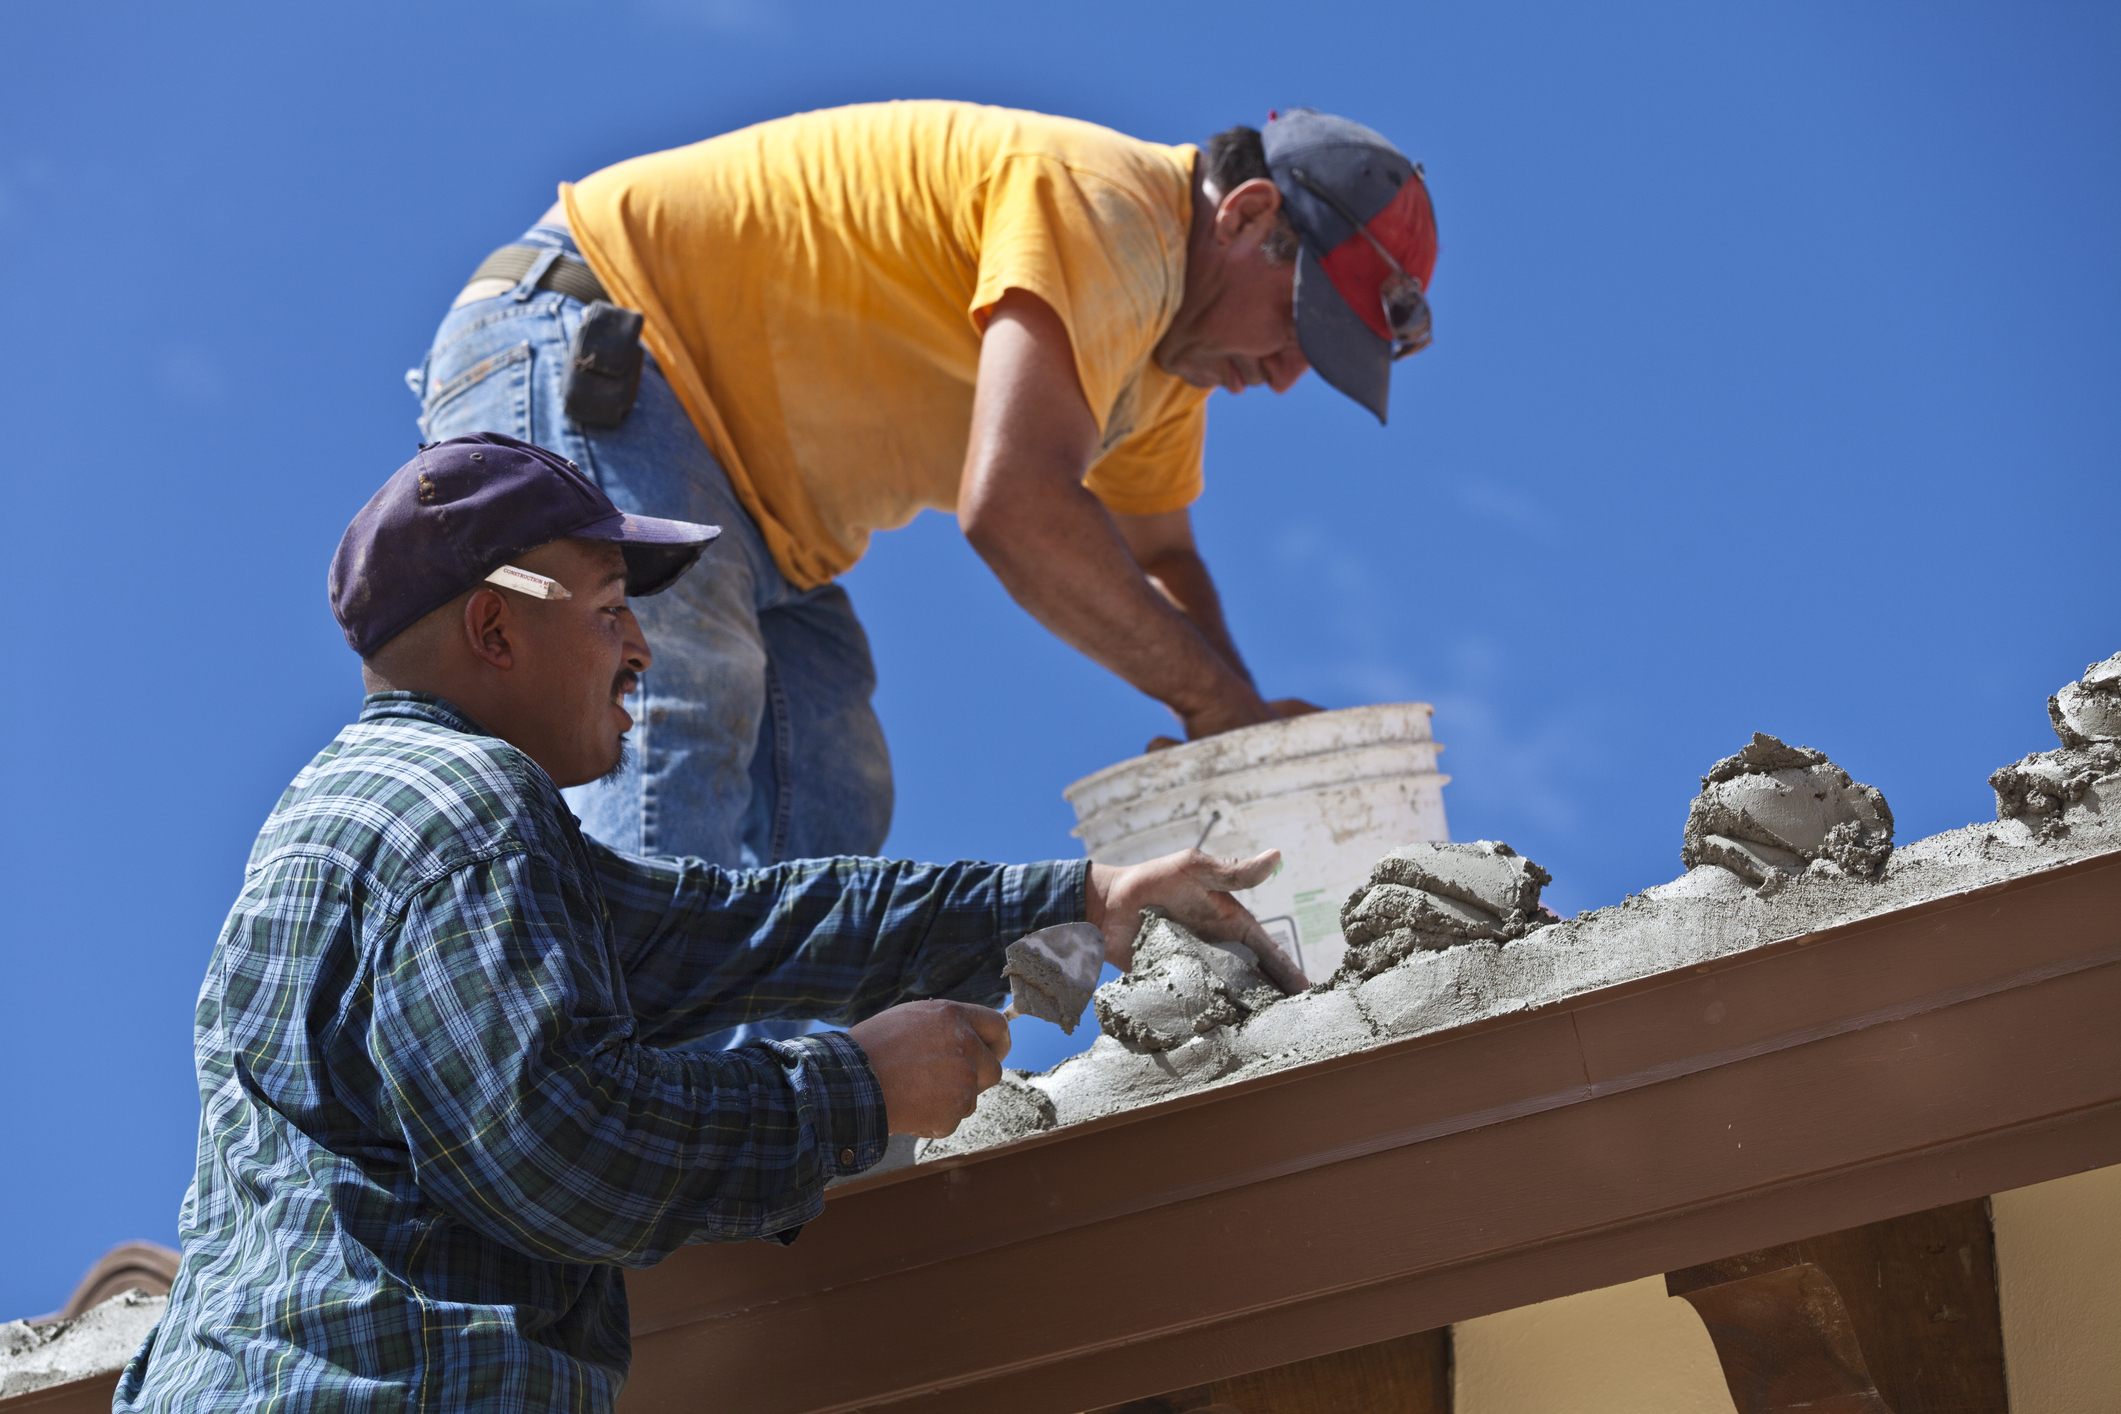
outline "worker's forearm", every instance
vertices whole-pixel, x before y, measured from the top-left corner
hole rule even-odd
[[[1081,482],[1100,445],[1100,429],[1082,393],[1066,328],[1048,304],[1022,290],[1010,290],[996,303],[984,338],[958,513],[964,532],[1014,598],[1061,639],[1176,711],[1194,737],[1270,720],[1275,717],[1238,666],[1177,606],[1201,601],[1204,569],[1195,584],[1179,571],[1167,597],[1147,579],[1114,519]]]
[[[1198,554],[1189,550],[1171,550],[1141,562],[1140,568],[1154,586],[1193,623],[1216,653],[1248,683],[1254,682],[1227,628],[1217,590],[1205,564]]]
[[[1180,585],[1160,594],[1138,567],[1097,499],[1078,485],[1064,485],[1048,495],[989,509],[966,527],[968,537],[1017,602],[1056,635],[1175,711],[1188,725],[1217,730],[1271,718],[1231,650],[1215,644],[1180,606],[1189,592],[1199,601],[1199,585],[1178,574]]]
[[[877,859],[799,860],[757,870],[724,870],[698,859],[625,856],[592,841],[589,848],[615,932],[632,1011],[646,1043],[668,1047],[740,1022],[804,1014],[849,1022],[917,996],[991,1003],[1005,992],[994,942],[1080,917],[1084,889],[1081,864],[998,865],[963,862],[935,866]]]

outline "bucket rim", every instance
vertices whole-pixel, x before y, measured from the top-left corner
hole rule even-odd
[[[1436,709],[1431,703],[1415,701],[1335,709],[1249,726],[1126,759],[1085,776],[1062,788],[1063,797],[1082,814],[1084,797],[1099,793],[1101,787],[1133,775],[1158,777],[1157,782],[1099,802],[1091,813],[1101,813],[1130,800],[1225,776],[1339,751],[1413,741],[1443,749],[1427,729]],[[1369,731],[1306,750],[1300,748],[1304,737],[1339,736],[1342,728],[1374,722]],[[1278,735],[1297,737],[1297,751],[1271,752],[1265,746]],[[1388,726],[1417,715],[1422,719],[1418,735]]]

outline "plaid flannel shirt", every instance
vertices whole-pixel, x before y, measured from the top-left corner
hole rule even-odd
[[[1001,948],[1026,931],[1083,917],[1084,864],[927,866],[841,857],[735,873],[687,859],[625,857],[585,838],[552,782],[526,757],[433,697],[395,692],[369,697],[360,716],[292,782],[261,832],[199,996],[194,1045],[203,1108],[196,1177],[180,1212],[184,1254],[166,1315],[122,1376],[117,1410],[533,1410],[610,1408],[631,1353],[621,1267],[651,1265],[682,1244],[784,1235],[821,1211],[825,1181],[876,1163],[887,1139],[879,1088],[859,1046],[835,1033],[708,1053],[665,1048],[744,1021],[803,1016],[849,1022],[913,997],[999,1001]]]

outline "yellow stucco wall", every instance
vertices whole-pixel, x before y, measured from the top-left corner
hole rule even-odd
[[[1686,1301],[1666,1297],[1662,1275],[1610,1288],[1571,1296],[1458,1324],[1453,1331],[1456,1369],[1456,1414],[1735,1414],[1712,1344],[1700,1319]]]
[[[1711,1343],[1689,1304],[1666,1296],[1661,1275],[1462,1323],[1455,1327],[1456,1414],[1736,1414]],[[1993,1201],[2002,1318],[2013,1414],[2121,1414],[2121,1165],[1997,1195]]]
[[[2114,1414],[2121,1409],[2121,1165],[1996,1195],[1992,1198],[2007,1371],[2013,1414]]]

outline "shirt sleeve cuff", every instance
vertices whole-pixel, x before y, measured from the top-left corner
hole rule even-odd
[[[827,1180],[862,1172],[883,1158],[889,1129],[881,1088],[861,1046],[843,1032],[821,1032],[776,1043],[801,1052],[807,1068],[812,1069],[819,1082],[812,1102],[821,1176]]]
[[[1065,860],[1010,866],[1003,871],[1000,892],[1002,920],[1001,938],[1005,943],[1050,926],[1086,921],[1089,860]]]

